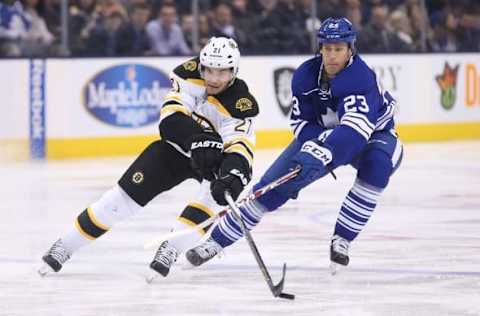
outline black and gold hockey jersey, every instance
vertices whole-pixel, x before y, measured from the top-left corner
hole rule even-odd
[[[258,105],[255,99],[250,93],[247,85],[243,80],[236,78],[230,86],[218,95],[206,95],[205,81],[201,78],[199,57],[187,61],[171,71],[172,90],[168,93],[162,106],[160,122],[175,113],[180,112],[192,118],[206,130],[211,130],[216,132],[223,138],[225,153],[237,153],[244,157],[251,167],[253,155],[255,145],[254,118],[259,112]],[[171,143],[174,147],[185,155],[190,155],[178,145]]]

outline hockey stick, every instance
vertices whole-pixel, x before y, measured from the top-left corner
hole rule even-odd
[[[227,190],[225,193],[225,198],[232,211],[231,213],[239,223],[242,231],[258,265],[274,297],[278,297],[293,300],[295,297],[295,295],[282,292],[283,290],[286,272],[286,263],[284,263],[282,273],[282,277],[279,283],[275,286],[265,264],[261,256],[250,232],[246,227],[244,222],[241,217],[241,212],[235,203],[233,199]]]
[[[215,215],[211,217],[203,222],[195,226],[180,230],[169,233],[157,238],[152,239],[148,241],[144,244],[144,249],[146,250],[159,247],[162,242],[166,240],[172,239],[177,237],[191,233],[196,230],[202,229],[215,222],[219,218],[225,215],[229,209],[229,206]],[[245,197],[238,202],[240,204],[257,199],[264,194],[273,189],[296,177],[299,172],[301,168],[297,167],[281,177],[275,180]]]

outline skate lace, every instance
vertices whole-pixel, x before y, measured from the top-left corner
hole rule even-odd
[[[203,259],[212,258],[218,254],[220,258],[223,254],[223,248],[214,240],[210,238],[209,238],[202,244],[197,247],[197,252]]]
[[[160,262],[166,266],[169,267],[176,261],[178,254],[176,248],[173,247],[168,244],[168,242],[164,242],[160,247],[157,252],[154,258],[154,260]]]
[[[341,237],[337,236],[335,236],[332,241],[332,247],[335,252],[348,256],[349,245],[349,241]]]
[[[59,262],[61,264],[65,263],[71,256],[71,255],[64,247],[62,242],[61,241],[57,241],[51,248],[49,251],[48,255],[49,255]]]

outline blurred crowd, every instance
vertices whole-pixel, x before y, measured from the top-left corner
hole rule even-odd
[[[68,0],[68,15],[66,21],[62,16],[62,0],[6,0],[0,2],[0,57],[32,56],[162,56],[194,55],[210,36],[226,36],[234,38],[239,44],[242,53],[247,55],[310,54],[316,49],[311,35],[319,26],[321,21],[328,16],[345,16],[353,22],[358,31],[357,47],[361,53],[471,52],[480,52],[480,0],[228,0],[199,0],[199,13],[197,20],[192,13],[192,0]],[[198,41],[194,42],[193,29],[198,29]],[[68,27],[68,32],[62,32],[62,20]],[[316,14],[312,14],[312,7],[316,7]]]

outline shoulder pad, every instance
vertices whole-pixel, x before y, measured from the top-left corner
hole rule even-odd
[[[254,97],[250,93],[246,84],[243,80],[237,78],[233,84],[221,93],[213,97],[219,101],[221,105],[225,108],[232,117],[240,119],[257,116],[259,112],[258,104]]]
[[[331,81],[331,86],[332,94],[337,97],[342,97],[346,95],[358,93],[364,93],[377,86],[376,82],[376,78],[375,74],[361,58],[357,55],[356,55],[352,64],[351,64],[343,71]]]
[[[300,65],[294,72],[291,85],[292,85],[292,91],[295,95],[307,91],[309,91],[318,87],[318,79],[320,68],[321,62],[318,57],[313,57]]]
[[[191,79],[201,79],[200,70],[200,64],[199,57],[196,57],[191,59],[176,67],[172,72],[181,78],[186,80]]]

